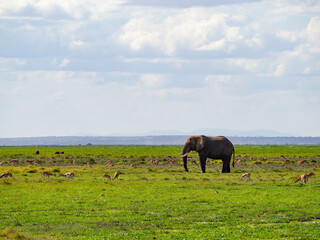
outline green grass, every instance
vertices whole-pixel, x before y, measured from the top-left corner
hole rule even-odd
[[[245,163],[231,170],[231,174],[221,174],[221,161],[209,164],[207,174],[201,174],[200,169],[190,164],[190,172],[185,172],[182,165],[171,167],[166,165],[152,166],[140,158],[151,158],[162,159],[167,155],[174,155],[182,150],[177,146],[141,147],[121,147],[85,146],[87,147],[66,147],[56,148],[75,158],[93,158],[97,162],[91,169],[84,165],[70,166],[62,158],[54,163],[48,160],[43,166],[27,166],[21,162],[21,166],[0,165],[0,173],[9,170],[14,174],[12,179],[0,179],[0,238],[15,239],[171,239],[320,239],[320,191],[319,146],[286,146],[282,146],[279,150],[278,146],[236,146],[237,154],[253,156],[253,160],[244,160]],[[10,147],[0,149],[0,158],[4,161],[20,154],[22,159],[30,152],[40,148],[26,147]],[[59,172],[74,171],[75,177],[72,181],[52,176],[49,180],[41,179],[41,172],[45,170]],[[312,170],[316,175],[311,178],[309,184],[292,183],[298,176]],[[103,172],[112,175],[116,171],[121,173],[118,180],[110,181],[102,178]],[[35,159],[51,154],[53,147],[43,147],[39,156],[30,155]],[[243,172],[250,172],[252,181],[238,181]],[[304,167],[296,164],[301,154],[309,161]],[[99,164],[107,159],[113,159],[115,166],[109,167]],[[281,163],[281,154],[295,162],[289,165]],[[136,168],[131,168],[127,162],[144,162]],[[254,163],[258,159],[262,164]],[[105,154],[112,154],[104,159]],[[117,164],[120,160],[123,164]]]

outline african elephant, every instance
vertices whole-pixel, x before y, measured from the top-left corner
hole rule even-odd
[[[234,160],[235,156],[234,147],[232,143],[225,137],[221,136],[215,137],[209,137],[201,135],[202,136],[192,136],[188,138],[184,146],[182,154],[185,169],[188,173],[187,162],[187,156],[189,152],[193,150],[198,152],[201,166],[202,172],[205,173],[206,161],[207,158],[216,159],[222,159],[223,163],[222,173],[230,173],[230,164],[232,153],[233,155],[233,168],[234,166]]]

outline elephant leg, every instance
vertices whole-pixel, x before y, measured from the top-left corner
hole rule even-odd
[[[222,173],[230,173],[230,162],[231,158],[229,157],[225,157],[222,159],[223,163]]]
[[[202,173],[205,173],[206,169],[206,163],[207,157],[205,156],[200,156],[200,161]]]

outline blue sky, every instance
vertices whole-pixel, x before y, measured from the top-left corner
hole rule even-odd
[[[320,1],[286,1],[278,0],[258,1],[212,0],[190,1],[172,0],[158,1],[136,0],[48,0],[44,1],[28,0],[0,1],[0,137],[55,136],[80,135],[132,135],[165,130],[190,131],[203,128],[237,129],[245,131],[265,129],[303,136],[320,136]]]

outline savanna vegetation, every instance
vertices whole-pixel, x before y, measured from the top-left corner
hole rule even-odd
[[[0,179],[0,239],[320,239],[320,146],[235,146],[237,163],[228,174],[220,174],[222,164],[221,160],[211,160],[207,165],[207,173],[203,174],[193,161],[198,162],[196,153],[190,153],[189,172],[185,172],[179,155],[183,146],[35,146],[33,147],[0,147],[0,174],[9,171],[14,176]],[[307,183],[293,183],[299,176],[310,171],[315,173]],[[116,172],[120,173],[119,178],[113,181],[102,177],[105,172],[112,176]],[[76,176],[71,180],[57,175],[67,172],[73,172]],[[251,180],[238,181],[242,174],[247,172],[251,173]],[[49,178],[41,178],[42,171],[48,171],[56,175]],[[54,154],[62,150],[65,154]],[[306,160],[303,164],[297,163]]]

